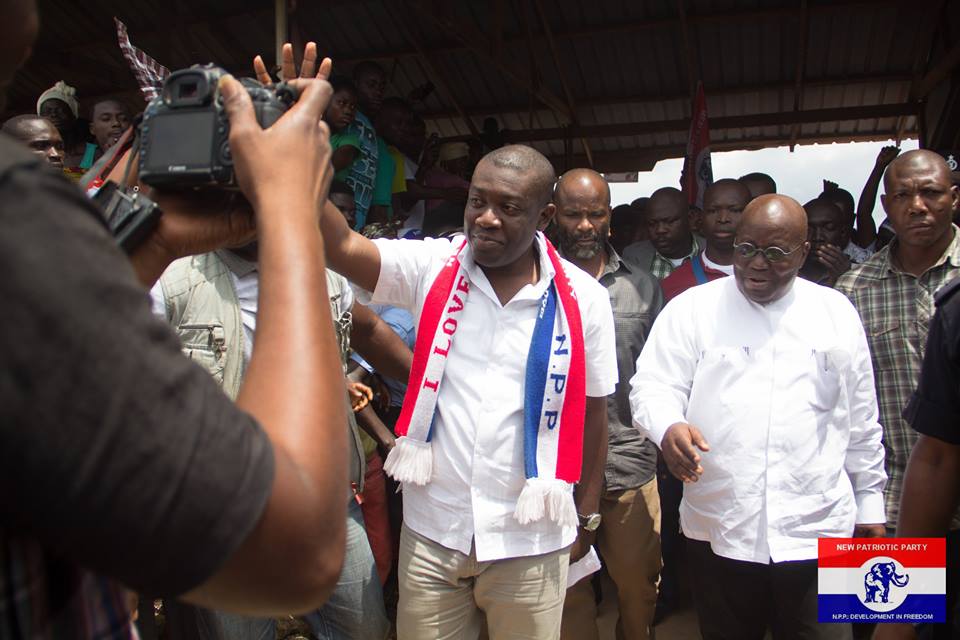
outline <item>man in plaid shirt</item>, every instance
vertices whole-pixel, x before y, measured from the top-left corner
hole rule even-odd
[[[704,244],[703,239],[693,233],[691,227],[692,217],[686,197],[680,190],[672,187],[663,187],[653,193],[647,206],[646,221],[649,227],[650,239],[637,242],[625,247],[622,257],[649,272],[659,280],[663,280],[685,261],[697,255],[703,250]]]
[[[908,460],[917,435],[900,416],[916,387],[931,319],[935,311],[934,294],[945,284],[960,274],[960,241],[952,221],[953,208],[958,204],[958,191],[952,184],[950,170],[941,156],[925,149],[904,153],[889,165],[884,176],[885,195],[881,196],[881,202],[897,235],[889,245],[839,278],[836,288],[848,296],[859,312],[868,337],[875,375],[881,422],[884,430],[885,463],[888,481],[885,493],[887,526],[892,530],[897,524],[902,483]]]

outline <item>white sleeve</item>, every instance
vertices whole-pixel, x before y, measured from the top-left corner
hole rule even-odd
[[[426,279],[432,275],[431,270],[438,271],[443,262],[455,249],[450,240],[442,239],[410,240],[378,239],[374,241],[379,251],[381,262],[380,272],[375,290],[370,292],[355,286],[356,300],[365,305],[374,304],[384,304],[402,307],[412,311],[416,308],[418,295],[425,296],[427,291],[422,288],[429,288],[430,282]]]
[[[851,335],[850,344],[855,346],[847,379],[850,425],[850,436],[844,466],[853,487],[857,508],[856,523],[861,524],[877,524],[886,522],[883,492],[887,478],[884,467],[884,453],[873,369],[866,336],[856,311],[848,301],[843,300],[849,307],[850,322],[856,325],[856,333]]]
[[[668,428],[675,423],[684,422],[692,383],[699,359],[691,313],[691,297],[688,293],[677,297],[661,311],[653,325],[649,336],[637,360],[636,372],[630,381],[630,402],[633,424],[659,447]]]
[[[163,293],[162,286],[159,279],[150,290],[151,304],[151,309],[153,314],[166,321],[170,320],[167,318],[165,297]]]
[[[592,296],[580,309],[586,308],[587,312],[583,314],[584,346],[585,353],[586,395],[590,397],[606,397],[615,391],[618,380],[618,369],[616,357],[616,343],[612,309],[606,289],[601,287],[600,291],[603,295]]]

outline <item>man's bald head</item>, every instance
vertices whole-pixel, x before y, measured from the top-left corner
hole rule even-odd
[[[750,202],[745,209],[737,229],[737,249],[734,254],[734,273],[738,288],[749,299],[759,304],[767,304],[780,299],[790,290],[808,252],[806,214],[798,202],[787,196],[773,194],[759,196]],[[772,261],[766,256],[767,252],[776,257]],[[755,249],[761,250],[751,255]]]
[[[767,174],[759,172],[752,172],[738,178],[749,190],[753,198],[762,195],[776,194],[777,186],[773,178]]]
[[[792,245],[805,240],[807,233],[807,225],[806,214],[802,206],[795,200],[788,196],[777,194],[766,194],[753,199],[746,207],[738,229],[738,234],[741,229],[759,227],[777,228],[783,231],[784,237],[792,241]]]
[[[704,193],[704,209],[708,208],[708,202],[719,200],[734,200],[740,203],[741,208],[745,207],[751,199],[751,195],[749,190],[741,181],[736,179],[725,178],[719,180],[708,186]]]
[[[610,202],[610,192],[608,183],[602,175],[592,169],[584,168],[578,168],[567,172],[558,179],[554,193],[554,202],[559,207],[561,203],[572,198],[587,198],[592,199],[601,198],[608,209]]]
[[[549,160],[539,152],[531,147],[524,145],[508,145],[492,151],[482,158],[479,164],[488,164],[499,169],[510,169],[521,174],[525,175],[530,194],[534,197],[538,206],[544,206],[551,202],[556,176],[555,171]]]
[[[943,176],[948,183],[952,184],[951,170],[942,156],[932,151],[924,149],[918,149],[902,153],[889,164],[884,174],[884,192],[890,192],[892,183],[900,174],[920,172],[926,173],[932,170],[935,174]]]
[[[42,123],[48,122],[44,117],[32,114],[25,114],[11,117],[3,123],[1,130],[8,135],[21,139],[24,132],[34,123],[38,121]]]
[[[647,206],[668,206],[677,211],[686,211],[688,207],[686,196],[679,189],[672,187],[663,187],[652,193]]]

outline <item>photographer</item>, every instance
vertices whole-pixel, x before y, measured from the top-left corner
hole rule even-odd
[[[164,211],[158,227],[128,262],[115,246],[98,213],[68,179],[50,172],[43,161],[5,136],[0,141],[0,263],[5,311],[0,317],[0,552],[4,565],[0,586],[7,603],[0,613],[0,637],[134,637],[121,586],[210,607],[263,616],[307,611],[324,601],[339,576],[344,544],[346,456],[342,375],[327,300],[324,253],[316,216],[330,179],[329,131],[319,121],[331,91],[325,81],[297,80],[301,99],[270,129],[260,130],[246,90],[233,78],[224,78],[219,86],[231,124],[230,142],[239,185],[254,210],[212,214],[209,203],[185,196],[157,198]],[[235,406],[204,371],[183,357],[176,336],[151,313],[145,290],[176,257],[247,243],[256,235],[260,244],[261,291],[257,341]],[[0,4],[0,92],[29,53],[39,25],[34,0],[13,0]]]

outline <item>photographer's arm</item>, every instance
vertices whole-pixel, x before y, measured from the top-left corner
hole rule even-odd
[[[236,403],[257,418],[271,439],[275,456],[275,479],[265,511],[251,534],[219,571],[184,598],[201,605],[259,615],[290,613],[315,608],[329,593],[338,578],[343,557],[345,512],[344,492],[347,482],[345,412],[341,371],[326,291],[325,264],[321,237],[316,228],[316,202],[324,201],[330,178],[330,150],[326,126],[318,121],[330,94],[329,84],[318,82],[307,83],[297,104],[271,128],[261,131],[254,118],[249,98],[238,83],[230,78],[220,84],[231,121],[230,143],[236,163],[237,179],[258,216],[260,284],[257,341]]]

